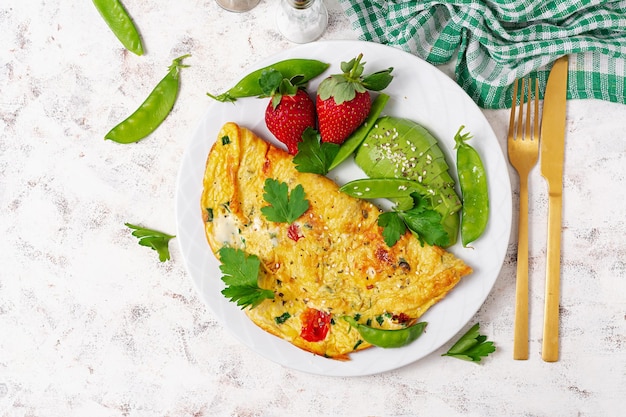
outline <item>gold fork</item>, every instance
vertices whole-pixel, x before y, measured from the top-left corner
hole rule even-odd
[[[513,357],[517,360],[523,360],[528,359],[528,337],[528,322],[529,317],[528,308],[528,177],[530,170],[537,164],[539,145],[539,103],[538,84],[535,78],[534,83],[534,99],[532,99],[532,79],[522,79],[519,107],[516,121],[516,105],[519,80],[515,82],[514,86],[508,136],[508,154],[510,163],[518,173],[520,181],[519,223],[518,240],[515,316],[514,329],[514,342]],[[526,110],[524,113],[524,102],[525,94],[527,94]],[[531,100],[534,104],[534,108],[531,108]]]

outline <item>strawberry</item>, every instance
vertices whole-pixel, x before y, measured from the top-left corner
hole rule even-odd
[[[281,142],[286,145],[289,153],[295,155],[298,151],[298,144],[302,139],[302,135],[307,127],[315,128],[315,104],[306,91],[293,84],[288,80],[284,79],[279,86],[272,93],[270,102],[267,107],[265,113],[265,119],[266,125],[270,132]]]
[[[342,104],[338,105],[333,97],[323,101],[318,94],[316,101],[316,107],[319,117],[319,129],[322,141],[339,144],[343,143],[349,136],[353,132],[363,123],[369,113],[371,106],[370,94],[366,91],[357,93],[353,99]]]
[[[391,72],[394,68],[390,68],[363,77],[364,65],[361,61],[363,55],[361,53],[357,58],[341,63],[342,74],[335,74],[323,80],[319,86],[316,99],[316,106],[319,130],[322,141],[341,144],[361,125],[368,116],[371,106],[371,99],[368,91],[380,91],[387,87],[392,79]]]
[[[302,135],[307,127],[315,128],[315,106],[313,101],[304,90],[298,89],[295,95],[282,95],[280,101],[275,105],[273,100],[268,104],[265,114],[265,120],[267,128],[273,133],[276,138],[287,146],[288,152],[295,155],[298,151],[298,144],[302,139]]]

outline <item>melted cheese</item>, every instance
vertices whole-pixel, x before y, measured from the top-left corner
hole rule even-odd
[[[215,240],[221,243],[222,246],[229,246],[238,247],[241,240],[241,236],[239,232],[240,228],[235,217],[227,213],[228,214],[223,214],[213,219]]]

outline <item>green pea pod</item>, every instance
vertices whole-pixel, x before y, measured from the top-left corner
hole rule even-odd
[[[356,151],[356,150],[365,139],[373,126],[375,121],[378,119],[390,97],[384,93],[380,93],[374,100],[367,118],[361,126],[348,137],[341,146],[337,154],[330,165],[329,170],[331,170],[336,167]]]
[[[293,59],[280,61],[254,71],[242,78],[237,84],[227,91],[217,96],[207,93],[208,96],[220,102],[233,102],[240,98],[266,95],[260,83],[261,76],[265,71],[272,70],[280,72],[284,78],[291,79],[296,76],[300,76],[299,82],[304,83],[316,77],[322,73],[328,68],[330,64],[311,59]]]
[[[489,202],[488,187],[486,173],[481,159],[477,151],[465,142],[472,137],[469,133],[460,135],[465,126],[461,126],[455,136],[455,149],[457,149],[457,168],[463,203],[461,211],[461,240],[464,247],[476,240],[480,237],[486,228],[489,216]]]
[[[351,181],[342,186],[339,190],[352,196],[365,199],[386,198],[395,198],[410,197],[411,193],[416,192],[425,196],[431,193],[434,194],[434,190],[428,188],[422,184],[416,181],[396,178],[365,178]]]
[[[416,340],[422,333],[428,322],[419,322],[408,327],[395,330],[374,328],[357,322],[353,317],[343,315],[343,319],[349,323],[353,327],[357,329],[363,340],[375,346],[383,348],[398,348],[409,344]]]
[[[109,27],[126,49],[140,56],[144,54],[141,38],[135,25],[125,9],[119,0],[93,0],[94,4]]]
[[[142,104],[127,118],[112,129],[105,135],[105,139],[109,139],[119,143],[126,144],[136,142],[144,138],[150,134],[163,122],[170,112],[173,107],[178,95],[179,87],[179,75],[180,69],[188,66],[182,64],[182,60],[191,55],[185,55],[178,58],[174,59],[167,74],[157,85]]]

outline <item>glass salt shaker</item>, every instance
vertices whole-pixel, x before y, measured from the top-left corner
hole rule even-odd
[[[279,32],[287,39],[296,43],[307,43],[315,40],[321,36],[326,29],[328,22],[328,12],[322,0],[279,0],[276,15],[276,22]]]

